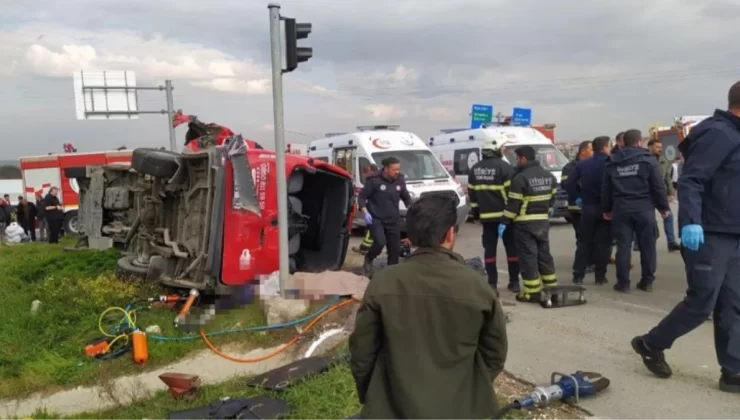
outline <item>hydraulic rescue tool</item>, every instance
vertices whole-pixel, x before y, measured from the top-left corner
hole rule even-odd
[[[564,285],[562,286],[557,286],[545,287],[541,292],[540,305],[544,308],[550,308],[582,305],[587,302],[583,293],[587,290],[584,287],[576,285]]]
[[[591,372],[578,371],[570,375],[554,372],[551,376],[551,385],[546,387],[537,387],[528,395],[517,399],[500,409],[494,418],[499,419],[503,417],[507,412],[513,409],[525,409],[538,408],[550,405],[557,402],[575,398],[576,404],[581,397],[586,397],[594,395],[603,391],[610,386],[610,380],[598,373]]]

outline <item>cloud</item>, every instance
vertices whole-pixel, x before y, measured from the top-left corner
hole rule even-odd
[[[385,120],[402,118],[408,114],[407,110],[401,108],[390,104],[384,104],[370,104],[365,106],[364,108],[370,115],[373,119],[381,121]]]

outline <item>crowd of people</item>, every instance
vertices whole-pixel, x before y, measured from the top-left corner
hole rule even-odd
[[[492,381],[504,370],[508,349],[506,322],[499,300],[496,252],[499,237],[504,243],[509,271],[508,289],[521,301],[538,302],[542,288],[558,284],[549,244],[549,221],[557,188],[557,178],[540,166],[531,147],[516,148],[516,169],[502,159],[506,139],[495,137],[484,142],[481,160],[470,171],[468,187],[473,217],[483,225],[482,237],[488,284],[454,252],[457,202],[451,197],[430,195],[411,203],[397,161],[388,161],[360,193],[360,206],[375,241],[365,269],[386,242],[389,248],[389,266],[373,274],[357,316],[355,329],[350,338],[351,365],[364,418],[489,418],[497,407]],[[630,260],[634,242],[640,253],[641,276],[635,287],[649,293],[655,280],[658,227],[655,210],[662,216],[669,251],[680,251],[686,270],[688,289],[685,298],[659,324],[644,335],[634,337],[630,344],[650,372],[663,379],[673,375],[664,353],[679,338],[713,317],[717,357],[721,370],[719,390],[740,394],[740,199],[740,81],[729,89],[727,111],[717,109],[713,116],[696,125],[679,146],[683,159],[677,166],[662,159],[659,143],[651,142],[644,148],[642,133],[634,128],[617,135],[614,146],[606,135],[580,145],[579,156],[560,181],[567,190],[576,239],[572,281],[577,284],[583,283],[588,267],[592,265],[596,284],[607,284],[606,271],[613,248],[616,244],[616,292],[628,293],[631,289]],[[405,229],[415,251],[400,265],[395,250],[399,200],[409,205]],[[679,239],[673,237],[671,201],[678,199]]]
[[[40,193],[36,194],[34,203],[30,201],[24,196],[18,196],[18,205],[12,206],[9,194],[5,194],[0,201],[0,244],[26,242],[45,241],[52,243],[58,243],[59,239],[63,234],[63,226],[64,210],[58,197],[59,191],[58,187],[51,187],[46,197]]]

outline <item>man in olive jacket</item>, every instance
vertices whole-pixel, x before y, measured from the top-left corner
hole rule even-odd
[[[360,417],[371,419],[402,419],[439,418],[456,419],[489,418],[498,410],[492,382],[503,370],[508,348],[505,316],[493,290],[483,275],[468,267],[461,256],[452,251],[455,241],[456,201],[449,197],[432,195],[419,199],[408,209],[406,226],[409,239],[416,250],[401,264],[387,267],[376,273],[365,292],[362,304],[357,314],[355,329],[350,338],[351,366],[360,402],[364,404]]]
[[[665,180],[666,189],[669,202],[674,202],[675,192],[672,176],[672,164],[663,156],[662,145],[659,141],[653,140],[648,141],[648,150],[655,156],[659,163],[661,171]],[[668,250],[671,252],[680,251],[681,249],[680,245],[676,242],[675,233],[674,218],[671,210],[667,218],[664,219],[664,229],[666,236]]]

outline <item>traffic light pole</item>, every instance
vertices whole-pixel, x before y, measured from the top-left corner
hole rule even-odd
[[[274,118],[276,169],[278,224],[279,250],[279,284],[281,296],[286,297],[287,287],[289,279],[289,258],[287,184],[285,154],[283,93],[282,76],[282,47],[280,31],[280,5],[273,3],[268,4],[270,23],[270,32]]]

